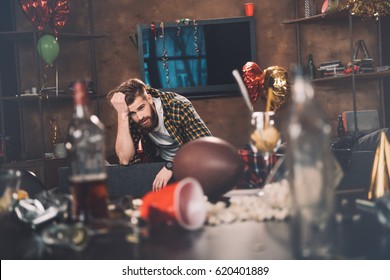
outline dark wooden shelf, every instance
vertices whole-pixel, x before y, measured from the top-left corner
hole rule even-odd
[[[328,20],[347,19],[349,14],[349,10],[347,9],[344,9],[336,11],[327,13],[319,14],[305,18],[298,18],[290,20],[283,21],[282,23],[285,24],[309,23],[315,22]]]
[[[386,71],[375,72],[367,73],[355,74],[355,78],[356,80],[360,80],[379,79],[388,76],[390,76],[390,70],[386,70]],[[347,81],[352,79],[352,74],[346,74],[348,75],[343,75],[334,77],[320,78],[312,80],[313,83],[324,83],[334,81]]]
[[[37,101],[41,98],[43,100],[44,100],[51,99],[49,100],[56,99],[71,99],[72,97],[72,95],[61,94],[57,96],[53,95],[48,95],[44,94],[40,95],[35,95],[29,94],[31,95],[20,95],[14,96],[2,97],[3,100],[12,101],[22,102],[27,101],[25,102],[32,101]]]
[[[0,43],[7,45],[6,52],[14,56],[14,62],[16,67],[13,72],[8,75],[16,83],[8,90],[0,88],[0,102],[2,106],[13,106],[19,115],[19,132],[18,129],[8,131],[9,126],[15,126],[15,120],[5,117],[3,110],[0,113],[0,117],[3,121],[1,125],[1,133],[6,135],[10,133],[14,138],[18,138],[18,142],[19,148],[15,147],[15,153],[11,151],[12,158],[28,158],[32,155],[37,158],[37,153],[42,155],[38,157],[43,159],[47,150],[51,150],[45,140],[46,136],[45,132],[48,128],[44,116],[47,105],[53,103],[61,111],[63,105],[68,111],[70,106],[72,106],[73,96],[66,86],[56,92],[54,87],[41,89],[41,79],[42,63],[37,55],[37,41],[42,36],[47,34],[58,38],[58,42],[63,46],[77,42],[89,46],[90,62],[86,66],[91,79],[95,83],[97,83],[96,55],[95,44],[97,40],[109,37],[104,34],[96,34],[92,32],[93,15],[92,0],[87,0],[84,6],[85,10],[85,15],[86,25],[79,29],[75,24],[75,30],[64,29],[55,36],[51,29],[40,31],[31,26],[29,28],[17,29],[19,25],[13,25],[7,29],[0,30]],[[20,68],[24,66],[18,51],[29,56],[31,51],[34,53],[34,63],[28,67],[34,67],[31,72],[35,77],[27,75],[30,83],[37,87],[37,95],[30,94],[26,95],[24,89],[20,89],[24,78],[20,76]],[[28,133],[24,123],[29,116],[24,117],[24,111],[26,106],[36,110],[39,115],[39,122],[36,128],[40,138],[36,140],[36,146],[26,145]],[[99,115],[99,99],[106,97],[95,94],[90,94],[90,105],[95,105],[96,114]],[[16,9],[17,1],[9,1],[11,4],[6,8],[8,13],[6,18],[11,19],[17,14]],[[3,162],[8,162],[11,157],[7,159],[7,146],[5,149]],[[50,165],[54,162],[50,160],[42,163]],[[62,64],[67,62],[57,61]],[[25,110],[29,114],[31,110]],[[72,60],[77,58],[68,57]],[[77,48],[73,51],[77,52]],[[14,106],[16,102],[18,106]]]
[[[6,32],[0,32],[0,39],[8,40],[16,43],[20,43],[33,41],[35,32],[38,36],[40,34],[39,33],[34,31],[8,31]],[[103,38],[108,37],[105,35],[90,34],[68,33],[61,33],[59,34],[58,35],[58,40],[63,41],[61,40],[68,41],[75,40],[79,41],[84,40],[89,40]],[[47,34],[54,35],[49,33],[40,33],[42,35]]]
[[[34,95],[30,94],[32,95],[24,95],[12,96],[2,97],[3,100],[7,101],[26,102],[30,102],[39,101],[39,99],[44,100],[62,100],[67,99],[72,100],[74,95],[70,94],[59,94],[58,96],[51,94]],[[105,98],[105,96],[103,95],[90,95],[89,97],[90,99]]]

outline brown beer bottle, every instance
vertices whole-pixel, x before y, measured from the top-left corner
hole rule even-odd
[[[87,105],[88,98],[85,83],[77,81],[74,85],[74,113],[68,131],[68,140],[66,144],[70,157],[70,174],[71,190],[74,202],[73,207],[73,215],[76,220],[87,223],[98,222],[108,218],[108,206],[107,208],[108,193],[106,181],[107,177],[105,162],[105,149],[104,128],[102,124],[96,116],[90,114]]]
[[[346,135],[345,130],[342,117],[341,113],[338,117],[338,121],[337,134],[338,137],[342,137]]]

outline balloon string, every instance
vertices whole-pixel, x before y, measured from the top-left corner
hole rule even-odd
[[[42,86],[39,93],[39,97],[42,101],[42,99],[47,99],[45,100],[49,101],[49,97],[47,93],[44,96],[43,93],[47,87],[47,69],[53,65],[46,64],[43,73],[43,77]]]
[[[56,97],[58,97],[58,70],[57,63],[55,67],[56,67]]]
[[[266,108],[266,112],[270,111],[271,106],[271,102],[273,98],[273,90],[272,86],[268,88],[267,99]]]
[[[52,128],[53,136],[52,142],[54,147],[55,147],[57,140],[57,135],[58,127],[56,123],[56,120],[54,119],[52,119],[49,121]]]
[[[268,126],[269,122],[269,115],[266,113],[270,111],[272,99],[273,99],[273,88],[269,86],[267,96],[267,100],[265,112],[266,112],[264,119],[264,128],[265,130]]]
[[[43,73],[43,81],[42,86],[40,91],[42,92],[45,88],[46,90],[47,84],[47,74],[46,76],[47,69],[51,66],[47,64],[46,63]]]

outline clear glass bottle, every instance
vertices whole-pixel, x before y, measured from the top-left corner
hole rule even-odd
[[[73,213],[76,220],[88,223],[108,218],[108,211],[107,204],[108,194],[106,181],[107,177],[105,162],[105,149],[104,128],[102,124],[96,116],[90,114],[87,105],[88,98],[85,83],[77,81],[74,85],[74,113],[68,131],[68,140],[66,144],[70,157],[70,175],[71,189],[74,200],[74,206]]]
[[[296,252],[300,258],[328,259],[332,257],[333,250],[332,243],[332,235],[334,194],[333,189],[341,178],[341,174],[336,173],[337,169],[337,163],[331,153],[329,144],[331,129],[330,125],[325,122],[321,112],[314,102],[314,89],[308,80],[304,79],[301,70],[296,76],[293,91],[289,117],[286,123],[287,149],[286,157],[294,211],[294,241]]]

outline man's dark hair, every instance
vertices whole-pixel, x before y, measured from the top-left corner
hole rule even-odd
[[[113,95],[117,92],[121,92],[126,95],[125,96],[125,101],[127,105],[131,105],[134,101],[136,97],[141,97],[145,99],[146,99],[146,91],[147,87],[145,83],[140,80],[141,79],[133,78],[135,79],[130,79],[122,83],[118,86],[110,91],[107,95],[108,102],[109,101],[110,101]]]

